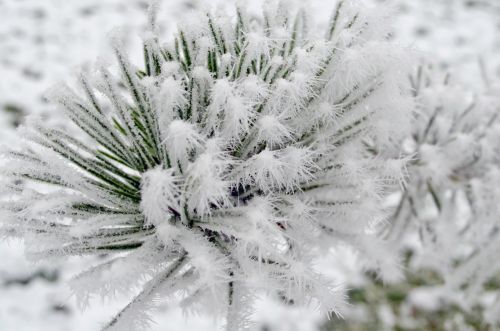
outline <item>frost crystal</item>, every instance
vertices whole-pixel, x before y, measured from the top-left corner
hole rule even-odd
[[[99,65],[94,72],[80,75],[81,95],[66,87],[54,90],[52,98],[84,135],[80,137],[60,128],[50,128],[35,120],[22,129],[23,149],[5,151],[8,161],[2,169],[10,194],[2,203],[4,233],[25,237],[32,257],[109,254],[109,259],[76,277],[71,284],[82,305],[95,295],[135,292],[136,296],[104,329],[142,329],[150,319],[148,312],[166,299],[181,298],[184,309],[227,315],[227,329],[238,330],[250,327],[253,299],[265,294],[296,305],[313,305],[327,314],[343,312],[344,295],[337,283],[318,272],[314,262],[337,245],[349,246],[369,261],[368,267],[388,278],[396,276],[396,264],[374,230],[384,218],[383,200],[390,186],[403,180],[405,163],[370,153],[369,147],[375,141],[382,151],[404,134],[409,118],[407,97],[399,90],[404,71],[400,50],[388,42],[383,14],[376,20],[372,13],[348,1],[338,2],[325,38],[317,36],[303,11],[293,14],[284,1],[275,8],[268,6],[261,18],[253,18],[239,7],[234,18],[204,14],[180,27],[171,43],[161,44],[152,24],[144,45],[145,69],[135,68],[116,40],[113,44],[118,68]]]

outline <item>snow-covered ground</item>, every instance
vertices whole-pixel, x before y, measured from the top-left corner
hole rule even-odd
[[[125,30],[132,53],[140,59],[140,52],[132,52],[138,44],[146,18],[145,11],[148,2],[140,0],[93,0],[79,1],[53,0],[0,0],[0,142],[6,144],[15,143],[14,126],[22,120],[22,115],[35,114],[57,118],[57,114],[43,99],[43,92],[57,81],[64,80],[76,73],[80,65],[101,55],[107,46],[107,33],[115,26]],[[500,75],[500,1],[490,0],[463,1],[459,0],[397,0],[395,5],[396,21],[395,40],[416,50],[417,54],[429,57],[444,68],[453,68],[459,79],[475,89],[485,88]],[[46,330],[96,330],[126,303],[126,298],[101,302],[97,299],[92,307],[83,312],[79,311],[64,282],[92,262],[88,259],[76,258],[66,262],[43,262],[32,264],[23,257],[23,244],[17,241],[0,242],[0,331]],[[165,307],[164,311],[157,314],[155,330],[171,331],[192,330],[216,330],[218,323],[204,317],[192,317],[185,319],[180,310],[174,307]],[[160,20],[166,33],[173,28],[176,21],[192,8],[206,5],[202,0],[163,0],[161,4]],[[308,6],[317,21],[326,21],[332,6],[321,0],[310,0]],[[265,320],[269,318],[264,305],[259,316]],[[305,326],[297,326],[296,330],[307,330]],[[290,316],[305,313],[293,311]],[[316,321],[316,317],[311,315],[310,321]]]

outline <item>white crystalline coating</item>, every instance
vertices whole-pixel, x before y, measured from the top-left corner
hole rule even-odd
[[[201,215],[210,214],[210,209],[214,207],[221,208],[230,203],[227,187],[228,187],[228,182],[225,178],[230,161],[221,153],[215,153],[209,150],[199,156],[195,162],[191,163],[187,170],[186,186],[185,190],[190,193],[187,203],[190,210],[195,211]]]
[[[408,96],[400,91],[406,76],[385,37],[363,31],[376,20],[359,15],[354,4],[342,11],[332,40],[317,36],[304,13],[283,2],[268,6],[265,15],[256,20],[240,8],[233,19],[227,15],[198,12],[181,23],[169,43],[160,42],[153,8],[149,14],[150,21],[143,49],[144,65],[134,66],[116,37],[112,44],[115,66],[98,65],[95,80],[80,76],[81,93],[65,87],[54,91],[54,97],[69,119],[85,134],[85,138],[32,121],[22,130],[27,146],[20,151],[7,151],[10,164],[3,167],[13,199],[1,205],[2,214],[8,215],[8,230],[25,237],[34,256],[109,254],[110,260],[91,268],[71,282],[78,298],[84,306],[92,295],[130,294],[134,286],[136,297],[103,328],[116,330],[145,328],[150,318],[148,312],[171,299],[179,300],[186,311],[228,316],[227,326],[231,331],[249,328],[254,300],[261,294],[278,295],[286,301],[315,308],[325,314],[342,314],[345,291],[315,267],[316,258],[342,243],[364,258],[363,266],[390,281],[397,275],[397,261],[376,231],[387,215],[382,199],[403,180],[406,159],[389,156],[399,129],[407,128]],[[43,182],[52,192],[23,186],[25,182]],[[20,226],[14,226],[10,216],[16,218]]]
[[[205,66],[195,66],[193,70],[193,76],[201,86],[204,90],[211,88],[212,78],[210,73]]]
[[[168,221],[168,219],[172,214],[171,210],[175,210],[179,209],[177,198],[180,193],[179,184],[179,178],[176,177],[172,169],[164,169],[159,166],[148,171],[142,175],[141,184],[141,202],[140,207],[147,221],[152,224],[157,225]]]
[[[425,175],[429,176],[436,182],[441,182],[445,180],[451,173],[451,171],[448,160],[443,153],[442,149],[437,146],[428,144],[421,144],[419,151],[419,158],[423,167],[422,168]]]
[[[293,136],[289,128],[282,124],[276,116],[270,115],[264,115],[259,118],[256,124],[259,130],[258,135],[258,140],[267,142],[272,146],[281,146],[286,142],[292,139]]]
[[[176,117],[175,111],[176,108],[181,107],[187,103],[183,88],[179,82],[171,77],[168,77],[161,83],[159,92],[154,96],[156,105],[159,129],[163,139],[166,139],[168,134],[167,130],[169,123]]]
[[[318,155],[318,153],[307,148],[296,147],[292,146],[289,146],[282,150],[281,158],[289,169],[290,173],[294,172],[293,178],[298,182],[309,182],[314,178],[316,173],[319,169],[318,165],[315,163],[315,159]]]
[[[283,112],[285,114],[289,116],[297,116],[298,112],[305,107],[307,101],[314,96],[311,87],[313,79],[301,73],[291,74],[290,80],[281,78],[276,81],[275,88],[272,92],[269,103],[269,108],[270,112],[275,113]]]
[[[300,187],[300,183],[309,182],[314,176],[314,174],[318,169],[313,160],[314,153],[312,153],[306,149],[302,149],[293,147],[288,147],[278,152],[266,149],[255,155],[245,164],[239,165],[238,171],[244,182],[248,181],[253,182],[260,188],[267,192],[273,191],[273,189],[280,188],[292,192]]]
[[[196,58],[194,59],[196,64],[204,64],[207,58],[209,50],[211,50],[212,46],[212,41],[209,37],[205,36],[198,39],[197,38],[197,43],[198,51],[196,55]]]
[[[181,67],[179,63],[177,62],[169,61],[171,62],[166,62],[162,63],[161,67],[161,71],[162,73],[165,77],[169,77],[178,75],[181,71]]]
[[[243,95],[247,97],[251,102],[256,103],[262,101],[266,97],[268,93],[267,86],[261,78],[256,75],[249,75],[242,80],[240,86],[241,91]]]
[[[251,158],[247,171],[249,175],[258,186],[260,188],[268,192],[275,188],[286,184],[288,180],[285,170],[283,162],[277,157],[276,153],[268,149],[266,149]]]
[[[232,83],[225,79],[221,79],[216,81],[212,88],[212,102],[207,108],[207,120],[208,128],[213,129],[219,129],[222,137],[226,138],[230,142],[234,139],[239,140],[242,135],[248,132],[254,116],[251,101],[244,97],[240,92],[236,90]]]
[[[183,163],[188,159],[188,154],[192,151],[201,149],[203,145],[203,139],[192,123],[181,120],[173,120],[169,125],[163,142],[169,151],[174,161],[178,161]]]
[[[393,180],[397,183],[403,188],[406,184],[409,176],[407,166],[408,162],[413,158],[411,154],[408,158],[403,158],[384,160],[384,175],[389,179]]]

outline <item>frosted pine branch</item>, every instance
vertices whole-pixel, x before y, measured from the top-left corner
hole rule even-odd
[[[65,86],[54,89],[52,98],[84,135],[78,138],[61,129],[47,127],[36,118],[20,131],[24,147],[4,152],[8,162],[1,168],[9,188],[9,197],[2,202],[3,232],[25,237],[31,257],[108,254],[118,256],[79,275],[71,283],[82,306],[95,295],[107,296],[140,288],[140,294],[108,324],[107,329],[142,328],[149,319],[148,311],[164,300],[179,295],[185,309],[207,311],[215,315],[227,315],[227,328],[233,330],[248,328],[254,300],[260,294],[274,295],[289,303],[311,305],[328,314],[341,314],[345,298],[340,286],[315,270],[315,260],[337,245],[349,245],[366,260],[366,268],[378,271],[382,278],[393,279],[399,275],[396,262],[375,230],[387,215],[382,203],[391,186],[404,181],[404,162],[371,154],[367,146],[376,141],[380,149],[389,148],[408,131],[411,100],[400,91],[405,68],[404,52],[388,42],[386,14],[381,8],[368,9],[341,0],[333,13],[325,38],[317,36],[303,10],[295,14],[282,2],[277,7],[267,6],[262,17],[252,19],[243,8],[237,8],[235,18],[202,13],[180,25],[173,39],[164,45],[157,34],[154,11],[144,46],[145,67],[139,70],[130,62],[118,39],[112,40],[117,67],[99,63],[93,71],[81,73],[78,93]]]
[[[498,319],[481,315],[489,304],[483,302],[486,293],[498,297],[497,282],[500,266],[494,257],[499,248],[498,221],[500,192],[498,188],[499,175],[498,164],[499,100],[497,93],[488,91],[474,91],[455,81],[451,75],[442,73],[428,65],[422,65],[411,77],[411,84],[418,103],[418,108],[414,118],[412,133],[402,142],[400,152],[412,158],[407,165],[411,180],[405,188],[387,231],[388,238],[405,253],[411,252],[408,269],[412,275],[424,270],[434,272],[443,283],[432,287],[443,302],[459,305],[463,310],[478,315],[494,325],[498,323]]]

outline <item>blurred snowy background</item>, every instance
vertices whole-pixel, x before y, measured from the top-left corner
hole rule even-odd
[[[44,99],[43,94],[48,87],[75,74],[80,66],[104,53],[107,46],[107,33],[116,26],[126,30],[131,54],[140,58],[141,53],[133,48],[138,46],[146,15],[147,0],[89,0],[77,1],[55,0],[0,0],[0,143],[5,144],[16,144],[14,129],[23,122],[23,116],[35,113],[57,121],[58,115]],[[397,42],[410,47],[420,56],[429,58],[442,69],[452,71],[456,79],[476,91],[491,89],[500,76],[500,0],[396,0],[395,4],[396,26],[394,37]],[[96,330],[126,302],[125,298],[103,302],[98,301],[84,312],[78,310],[64,282],[93,261],[88,259],[74,259],[64,262],[51,261],[32,264],[23,257],[23,242],[11,241],[0,243],[0,331],[47,330]],[[268,307],[273,303],[262,303],[257,316],[263,323],[262,330],[313,330],[322,323],[313,312],[290,310],[283,311]],[[190,330],[216,330],[219,322],[197,316],[185,319],[179,309],[166,306],[156,320],[155,330],[173,331]],[[166,34],[174,28],[177,20],[194,8],[208,5],[201,0],[162,0],[159,17]],[[352,324],[347,327],[341,323],[324,326],[324,330],[381,330],[395,323],[390,307],[377,310],[378,318],[385,321],[385,326],[375,325],[368,329]],[[309,0],[307,6],[317,22],[326,22],[333,4],[323,0]],[[414,324],[410,330],[425,330],[432,329],[424,318],[421,324]],[[391,289],[396,303],[401,303],[397,297],[404,289],[397,286]],[[215,6],[224,6],[231,0],[210,2]],[[343,275],[354,267],[345,261]],[[371,299],[379,306],[377,292]],[[324,261],[324,267],[328,269],[332,261]],[[282,321],[302,321],[302,325],[292,322],[287,324]],[[259,7],[256,0],[251,6]],[[339,270],[330,270],[335,274]]]

